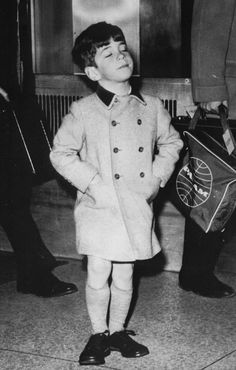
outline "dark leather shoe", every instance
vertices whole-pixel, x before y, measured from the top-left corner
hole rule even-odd
[[[201,277],[186,277],[188,276],[183,277],[179,277],[179,287],[184,290],[187,291],[191,291],[196,294],[202,296],[210,298],[228,298],[232,297],[236,294],[235,293],[234,289],[226,284],[223,283],[217,279],[214,275],[209,275],[211,276]]]
[[[17,280],[17,291],[22,293],[29,294],[34,294],[34,295],[47,298],[52,297],[57,297],[66,295],[74,293],[78,291],[78,289],[75,284],[65,282],[61,281],[51,273],[47,273],[46,276],[41,276],[36,279],[32,279],[31,281]]]
[[[111,335],[109,339],[110,343],[110,350],[113,351],[119,351],[123,357],[130,358],[134,358],[144,356],[150,353],[147,347],[138,343],[132,339],[129,335],[135,335],[134,331],[130,330],[124,330],[122,331],[116,332]]]
[[[79,360],[80,365],[101,365],[105,363],[105,357],[109,355],[110,353],[109,342],[108,337],[109,339],[109,333],[110,332],[106,331],[104,333],[100,333],[92,335],[89,339],[89,340],[81,354]]]

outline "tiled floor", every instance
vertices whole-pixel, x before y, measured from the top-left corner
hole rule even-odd
[[[136,359],[124,359],[117,353],[112,353],[106,360],[106,365],[95,367],[83,367],[87,369],[118,369],[178,370],[198,370],[202,369],[217,370],[236,370],[236,297],[228,299],[207,299],[182,291],[177,284],[178,273],[153,271],[148,267],[140,266],[136,271],[136,282],[138,296],[129,323],[129,328],[134,329],[137,333],[136,339],[149,347],[150,355]],[[86,310],[84,295],[84,287],[86,274],[81,261],[71,260],[67,264],[57,268],[54,272],[60,279],[77,283],[79,289],[78,293],[58,298],[45,299],[17,293],[15,287],[15,268],[13,259],[5,259],[0,257],[0,323],[0,369],[44,370],[72,370],[79,369],[78,358],[90,334],[90,326]],[[219,276],[236,288],[236,274],[229,273]]]

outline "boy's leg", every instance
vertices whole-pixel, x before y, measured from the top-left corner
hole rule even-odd
[[[132,297],[133,289],[133,263],[113,263],[112,279],[111,290],[110,317],[109,324],[109,329],[111,334],[114,332],[123,330],[125,321],[128,313]]]
[[[110,297],[110,290],[107,282],[111,272],[111,262],[94,256],[88,256],[87,270],[88,274],[86,285],[86,300],[88,312],[91,322],[93,334],[89,339],[89,340],[80,356],[79,361],[81,365],[100,365],[105,363],[105,357],[110,354],[110,351],[108,337],[109,335],[107,323],[107,314]]]
[[[129,335],[136,335],[133,331],[124,330],[124,325],[130,306],[132,296],[133,288],[133,263],[127,263],[123,264],[121,263],[113,263],[113,267],[111,291],[110,318],[109,327],[111,335],[110,336],[110,349],[114,351],[118,351],[125,357],[131,357],[129,358],[140,357],[149,354],[148,348],[138,343],[132,339]]]
[[[93,333],[100,333],[105,331],[108,329],[107,322],[107,314],[110,297],[110,290],[108,284],[108,279],[110,275],[111,271],[111,262],[98,257],[92,256],[88,256],[87,272],[86,293],[86,300],[88,312],[91,321],[92,329]]]

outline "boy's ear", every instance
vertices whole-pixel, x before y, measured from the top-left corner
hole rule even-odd
[[[99,81],[100,79],[100,74],[96,67],[92,66],[89,66],[85,67],[85,73],[90,80],[95,81]]]

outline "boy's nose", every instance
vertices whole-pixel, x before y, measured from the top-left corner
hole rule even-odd
[[[117,54],[117,59],[119,60],[124,58],[124,54],[122,52],[118,51]]]

